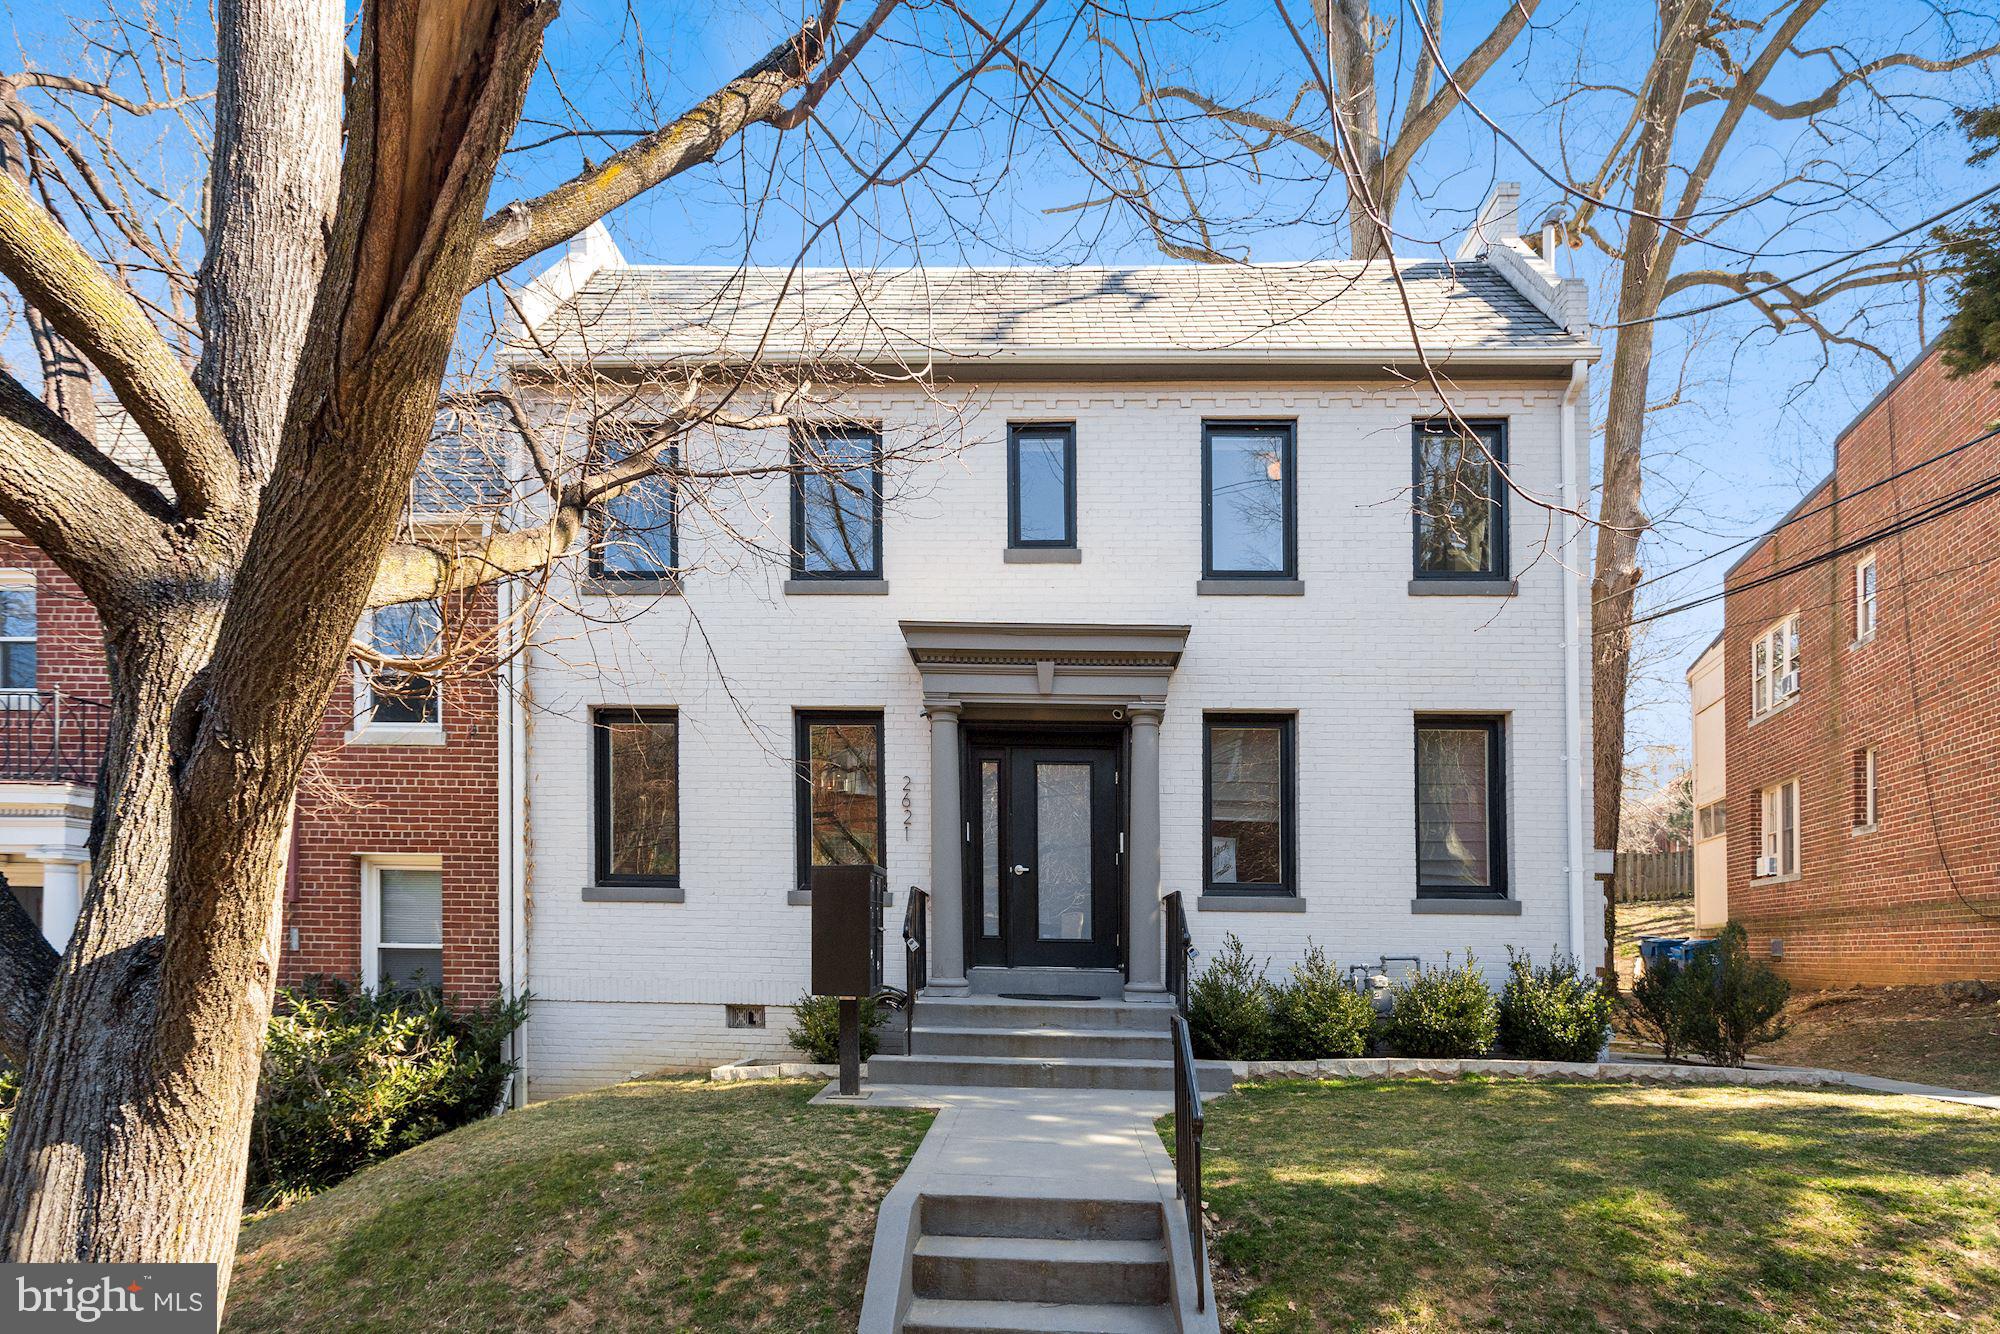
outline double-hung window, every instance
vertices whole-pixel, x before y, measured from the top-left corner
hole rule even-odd
[[[1877,827],[1879,815],[1878,788],[1878,752],[1873,746],[1854,752],[1852,781],[1853,795],[1853,826],[1856,832],[1869,832]]]
[[[791,525],[792,577],[797,580],[878,580],[882,578],[882,475],[880,434],[869,428],[832,424],[814,424],[798,429],[793,435]]]
[[[1792,876],[1799,872],[1799,785],[1796,779],[1762,789],[1760,796],[1760,838],[1757,864],[1753,868],[1754,878]]]
[[[363,901],[362,982],[367,987],[414,990],[442,988],[443,982],[442,870],[438,857],[363,857],[361,871]]]
[[[1752,719],[1760,718],[1790,702],[1799,692],[1799,620],[1795,613],[1771,625],[1753,642],[1751,654]]]
[[[1204,422],[1203,433],[1204,531],[1204,577],[1211,579],[1292,579],[1296,577],[1296,496],[1294,426],[1287,422]]]
[[[357,669],[356,705],[357,733],[373,728],[403,730],[441,728],[441,693],[436,678],[406,667],[380,666],[369,669]],[[431,600],[384,606],[368,613],[364,627],[366,644],[384,658],[412,664],[437,655],[442,647],[442,616],[439,602]]]
[[[1296,895],[1294,818],[1295,796],[1294,719],[1287,715],[1211,715],[1205,717],[1205,802],[1208,860],[1205,891],[1210,894]]]
[[[1854,575],[1855,617],[1855,642],[1860,643],[1871,639],[1875,633],[1877,621],[1877,567],[1875,554],[1870,553],[1856,564]]]
[[[1508,577],[1506,490],[1503,477],[1506,437],[1503,423],[1467,423],[1464,428],[1451,421],[1428,420],[1414,423],[1413,436],[1414,577],[1420,580],[1494,580]]]
[[[1500,718],[1477,716],[1424,716],[1415,725],[1415,805],[1417,892],[1419,897],[1506,897],[1507,890],[1506,819],[1503,723]]]
[[[672,578],[678,567],[677,493],[672,478],[678,466],[678,449],[670,445],[658,452],[656,471],[592,508],[590,518],[589,572],[594,579],[608,583],[623,581],[658,581]],[[613,451],[606,451],[608,463],[645,444],[643,433]]]
[[[816,867],[848,865],[884,865],[883,808],[883,715],[873,711],[801,712],[796,715],[797,793],[797,872],[799,889],[810,892]]]
[[[601,886],[676,888],[680,885],[678,802],[678,715],[671,709],[599,708],[593,714],[595,884]]]
[[[32,571],[0,571],[0,691],[33,691],[37,684],[37,619],[36,588]]]
[[[1076,446],[1074,425],[1065,423],[1010,425],[1008,443],[1009,489],[1009,547],[1017,549],[1076,548]]]

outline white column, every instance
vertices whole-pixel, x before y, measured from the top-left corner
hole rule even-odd
[[[46,939],[59,954],[66,950],[80,915],[84,865],[82,861],[43,856],[37,858],[43,869],[42,908],[42,928]]]
[[[925,700],[925,712],[931,723],[931,906],[929,936],[930,991],[961,992],[968,990],[964,953],[964,916],[961,776],[962,766],[959,731],[960,704],[954,700]]]
[[[1128,975],[1125,993],[1126,1000],[1166,1001],[1163,973],[1160,836],[1160,769],[1159,730],[1164,707],[1152,704],[1137,704],[1127,709],[1131,724],[1131,772],[1129,776],[1128,880],[1129,888],[1126,934]]]

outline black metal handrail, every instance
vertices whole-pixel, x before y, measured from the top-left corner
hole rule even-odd
[[[1182,1015],[1188,1014],[1189,962],[1193,954],[1193,942],[1188,930],[1183,898],[1178,890],[1163,895],[1166,981],[1169,993],[1173,996],[1177,1011]]]
[[[67,694],[59,690],[39,692],[0,690],[0,781],[63,782],[87,785],[95,783],[109,720],[109,706],[100,701]]]
[[[911,886],[902,933],[906,954],[906,992],[904,1004],[905,1027],[905,1054],[913,1054],[913,1023],[918,994],[928,980],[927,924],[929,896],[926,890]]]
[[[1202,1166],[1204,1113],[1189,1026],[1182,1013],[1171,1015],[1173,1042],[1173,1079],[1176,1193],[1185,1211],[1195,1285],[1196,1311],[1205,1311],[1207,1274],[1205,1219],[1202,1198]]]

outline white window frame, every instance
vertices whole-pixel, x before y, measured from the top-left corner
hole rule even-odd
[[[1877,828],[1879,816],[1877,783],[1878,779],[1878,750],[1872,746],[1863,750],[1863,819],[1852,827],[1855,833],[1871,833]]]
[[[1856,645],[1867,643],[1876,635],[1878,610],[1877,595],[1879,584],[1875,552],[1870,552],[1856,563],[1854,577]]]
[[[1756,855],[1759,860],[1776,857],[1779,867],[1773,874],[1752,876],[1757,880],[1791,879],[1800,875],[1800,830],[1802,819],[1800,784],[1795,777],[1763,789],[1760,794],[1760,837]],[[1785,795],[1789,790],[1791,817],[1788,840],[1782,818]]]
[[[440,873],[440,925],[442,933],[442,858],[440,854],[404,853],[359,853],[357,859],[359,864],[361,891],[361,979],[363,987],[372,989],[380,985],[379,952],[385,943],[392,948],[445,950],[444,942],[383,942],[380,938],[380,874],[384,869],[435,870]]]
[[[0,643],[35,643],[37,651],[37,683],[29,687],[0,688],[0,709],[28,707],[34,704],[39,687],[40,652],[39,635],[39,592],[35,571],[23,568],[0,569],[0,588],[28,590],[36,605],[36,620],[35,633],[29,636],[0,636]]]
[[[369,674],[358,661],[353,661],[350,670],[353,697],[351,724],[343,740],[350,745],[444,745],[447,739],[443,719],[443,699],[440,691],[436,719],[429,723],[382,723],[374,720],[375,703]],[[365,611],[357,626],[355,640],[365,643],[372,639],[375,610]]]
[[[1778,683],[1787,675],[1796,675],[1799,669],[1799,615],[1795,612],[1767,626],[1753,643],[1751,650],[1751,718],[1753,722],[1786,707],[1798,697],[1801,688],[1795,679],[1792,691],[1781,696],[1777,692]]]

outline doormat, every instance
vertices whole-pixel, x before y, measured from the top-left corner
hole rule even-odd
[[[1092,1002],[1102,999],[1098,997],[1067,994],[1033,993],[1000,993],[1001,998],[1041,1002]]]

